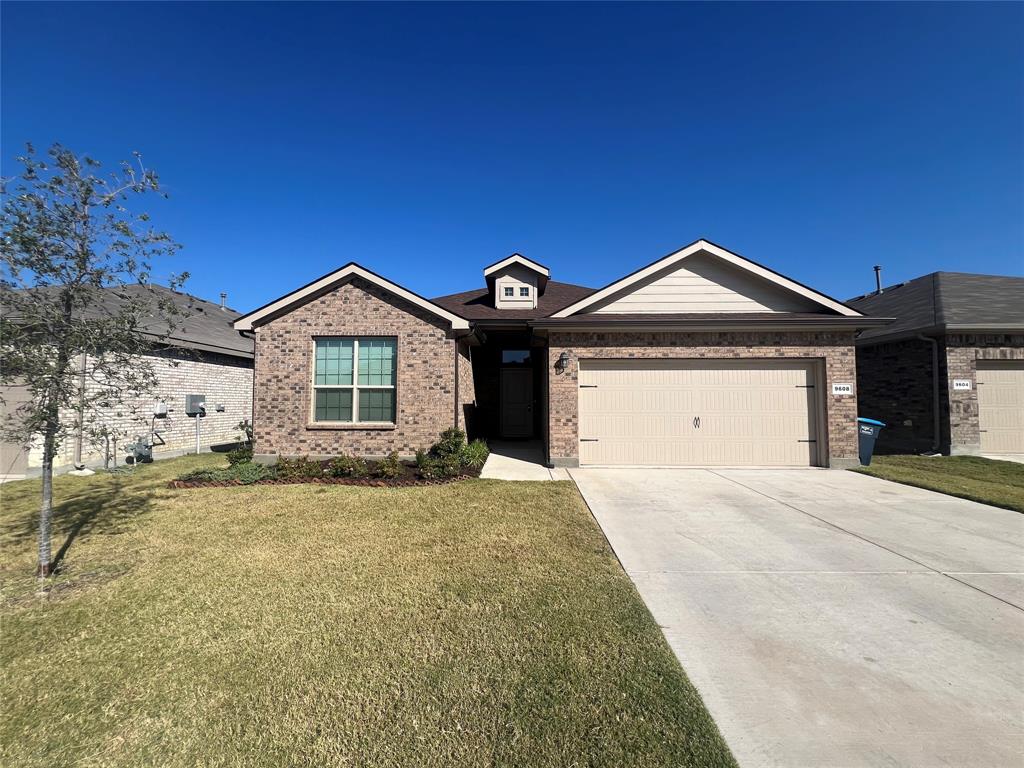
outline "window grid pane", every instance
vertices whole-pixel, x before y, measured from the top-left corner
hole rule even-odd
[[[352,389],[328,390],[317,390],[315,394],[315,421],[352,421]]]
[[[528,297],[529,295],[529,288],[527,287],[520,287],[519,294],[520,296],[524,297]]]
[[[358,381],[359,385],[384,386],[394,386],[395,357],[395,341],[391,339],[359,339],[359,356]]]
[[[317,339],[316,344],[316,350],[315,385],[351,385],[353,369],[353,340],[339,339]]]
[[[394,390],[359,389],[359,420],[369,422],[386,422],[390,423],[394,421]]]

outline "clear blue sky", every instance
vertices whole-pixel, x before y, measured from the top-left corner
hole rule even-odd
[[[553,279],[599,286],[702,236],[843,299],[871,288],[876,261],[890,283],[938,269],[1016,274],[1024,267],[1024,4],[628,5],[2,4],[2,133],[4,174],[26,139],[42,147],[56,140],[111,164],[137,149],[158,170],[173,199],[150,206],[156,220],[186,246],[175,266],[193,273],[188,290],[210,299],[227,289],[231,306],[247,311],[352,259],[427,296],[479,287],[482,267],[516,250],[551,267]]]

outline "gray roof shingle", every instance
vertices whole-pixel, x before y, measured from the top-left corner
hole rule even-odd
[[[865,330],[859,338],[864,339],[902,335],[928,330],[934,332],[974,329],[1010,330],[1018,327],[1024,330],[1024,277],[1000,276],[950,272],[935,272],[909,281],[885,288],[881,294],[869,294],[848,300],[849,305],[870,316],[893,317],[895,321],[884,328]]]
[[[254,340],[241,336],[231,325],[242,314],[237,311],[203,299],[159,285],[127,285],[122,287],[99,289],[101,295],[87,309],[83,316],[94,318],[118,313],[127,301],[122,296],[155,301],[157,296],[168,299],[183,313],[175,321],[175,326],[169,335],[167,325],[159,320],[156,312],[150,317],[141,319],[140,326],[167,345],[218,353],[235,357],[253,359]],[[55,289],[26,289],[41,296]]]
[[[493,305],[493,297],[487,287],[439,297],[430,300],[445,309],[469,320],[527,320],[546,317],[592,293],[594,289],[572,284],[548,280],[544,293],[539,296],[537,308],[518,310],[497,309]]]

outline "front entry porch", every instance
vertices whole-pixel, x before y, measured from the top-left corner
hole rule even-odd
[[[472,359],[476,406],[470,428],[471,437],[485,437],[492,446],[504,441],[514,446],[518,440],[524,448],[520,453],[529,453],[529,446],[540,450],[538,461],[541,465],[546,457],[544,411],[546,392],[545,374],[547,353],[546,340],[526,330],[487,330],[482,343],[472,349]]]

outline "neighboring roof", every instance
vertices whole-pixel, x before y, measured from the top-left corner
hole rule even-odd
[[[795,327],[821,329],[850,329],[888,325],[889,318],[866,318],[859,315],[854,317],[810,312],[760,312],[748,313],[726,312],[694,313],[623,313],[609,314],[591,313],[560,317],[540,318],[530,323],[531,327],[556,329],[639,328],[688,328],[743,329],[754,328],[758,330],[791,329]]]
[[[816,303],[843,316],[856,317],[860,315],[858,311],[830,297],[759,264],[705,240],[700,239],[592,293],[588,296],[554,313],[553,317],[566,317],[574,315],[643,281],[697,253],[707,253]]]
[[[872,293],[851,299],[848,303],[867,315],[894,317],[895,321],[885,328],[863,332],[858,340],[892,338],[923,333],[942,333],[952,331],[1024,331],[1024,277],[1000,276],[950,272],[936,272],[885,288],[881,294]]]
[[[488,288],[484,288],[438,297],[432,300],[437,304],[472,321],[491,320],[529,320],[548,316],[571,303],[578,301],[593,292],[593,289],[582,286],[554,281],[548,281],[545,292],[539,295],[537,306],[531,309],[512,310],[495,308],[493,304],[494,299]]]
[[[99,297],[88,309],[84,316],[95,318],[119,313],[126,303],[124,296],[134,299],[149,300],[169,299],[183,314],[173,320],[175,326],[171,333],[155,312],[152,318],[143,318],[140,324],[154,338],[170,346],[207,351],[243,358],[253,358],[253,340],[241,337],[231,325],[241,315],[237,311],[160,285],[130,285],[101,289]]]
[[[341,268],[319,278],[239,318],[234,324],[235,331],[246,331],[280,313],[312,299],[339,284],[355,277],[361,278],[408,302],[428,311],[450,323],[452,329],[469,329],[469,324],[466,319],[362,267],[354,262],[350,262]]]

